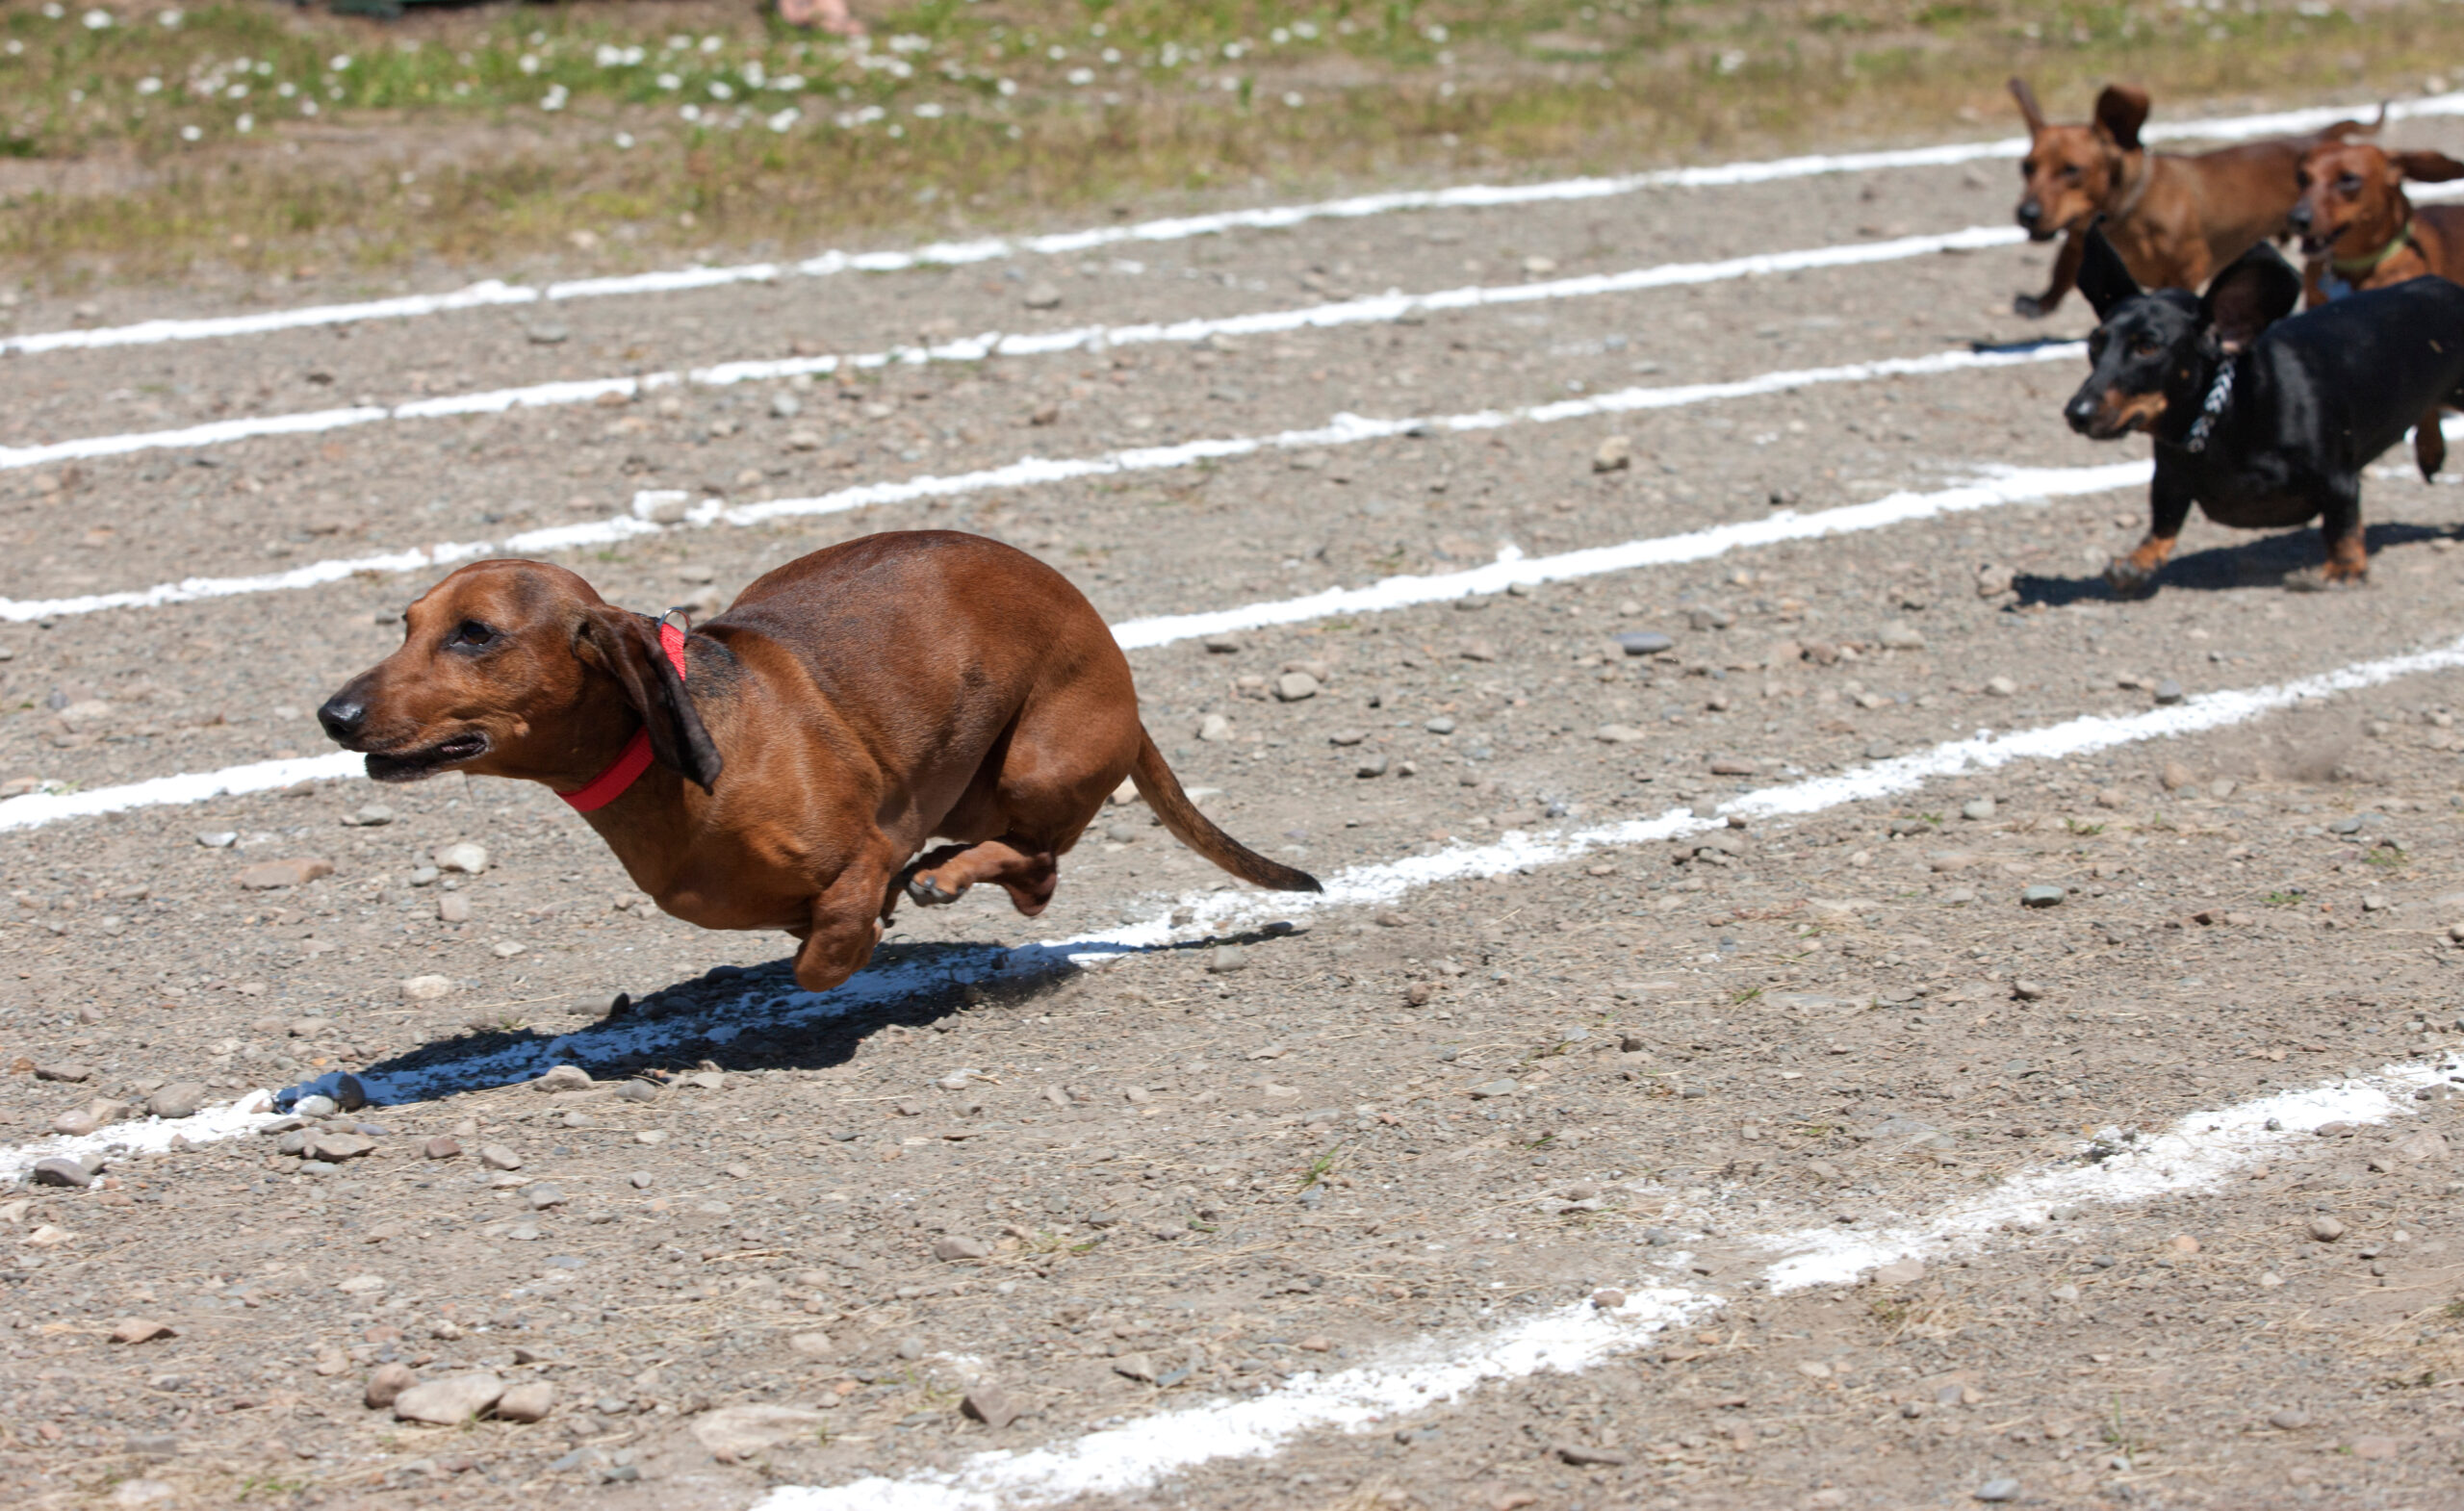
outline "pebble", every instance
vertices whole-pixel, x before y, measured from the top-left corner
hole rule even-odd
[[[1630,437],[1623,435],[1611,435],[1599,443],[1592,457],[1592,470],[1596,473],[1605,473],[1630,469],[1632,461],[1632,444]]]
[[[417,1384],[401,1391],[391,1403],[397,1420],[457,1426],[492,1407],[505,1393],[505,1384],[493,1372],[477,1371]]]
[[[2340,1239],[2347,1231],[2345,1225],[2335,1217],[2322,1214],[2312,1216],[2306,1224],[2306,1230],[2311,1238],[2322,1242],[2332,1242]]]
[[[788,1340],[790,1350],[806,1358],[825,1361],[834,1358],[837,1352],[836,1343],[828,1335],[816,1330],[793,1334]]]
[[[770,403],[770,413],[774,419],[793,419],[802,412],[802,404],[796,396],[788,392],[781,391],[773,394]]]
[[[1603,743],[1617,744],[1640,743],[1648,739],[1647,733],[1639,729],[1629,726],[1611,724],[1598,727],[1594,731],[1594,737]]]
[[[783,1406],[757,1404],[725,1407],[695,1416],[691,1429],[696,1440],[716,1459],[725,1464],[751,1457],[795,1439],[814,1440],[822,1428],[834,1425],[833,1418],[819,1411]]]
[[[1922,1282],[1927,1268],[1921,1260],[1913,1256],[1908,1256],[1879,1268],[1873,1277],[1876,1284],[1902,1288]]]
[[[560,323],[547,322],[530,325],[526,331],[527,340],[534,345],[550,346],[563,344],[572,338],[570,328]]]
[[[148,1099],[147,1110],[152,1116],[165,1119],[177,1119],[192,1116],[200,1110],[210,1095],[209,1088],[200,1083],[184,1082],[167,1085],[154,1092]]]
[[[272,889],[303,885],[315,880],[335,875],[334,863],[321,858],[297,858],[286,859],[261,861],[244,867],[234,875],[235,884],[247,889]]]
[[[491,1143],[482,1146],[479,1151],[480,1162],[486,1168],[503,1171],[518,1170],[524,1163],[522,1157],[509,1147],[500,1143]]]
[[[1245,969],[1249,962],[1246,951],[1239,945],[1220,945],[1209,950],[1204,968],[1211,974],[1227,974]]]
[[[543,1211],[563,1205],[568,1201],[565,1193],[554,1185],[539,1181],[523,1189],[523,1200],[533,1211]]]
[[[1425,721],[1424,728],[1427,732],[1439,735],[1449,735],[1455,731],[1457,725],[1451,717],[1438,716]]]
[[[2039,884],[2026,887],[2018,899],[2023,907],[2033,909],[2044,909],[2059,906],[2066,900],[2067,893],[2063,887],[2049,884]]]
[[[76,1109],[62,1114],[52,1121],[51,1129],[54,1133],[70,1137],[82,1137],[95,1133],[103,1124],[90,1109]]]
[[[1151,1384],[1155,1379],[1157,1371],[1149,1356],[1143,1353],[1132,1353],[1114,1360],[1112,1366],[1115,1372],[1130,1379]]]
[[[1675,646],[1674,638],[1663,632],[1648,630],[1619,631],[1613,639],[1627,656],[1645,656],[1672,651]]]
[[[55,1157],[37,1162],[30,1172],[34,1185],[83,1189],[91,1185],[96,1172],[90,1170],[80,1160]]]
[[[945,1262],[988,1259],[994,1253],[993,1245],[981,1240],[959,1236],[946,1236],[934,1242],[932,1251],[936,1259]]]
[[[227,849],[236,844],[239,836],[236,832],[221,831],[218,832],[200,832],[194,835],[195,841],[201,847],[211,849]]]
[[[1613,1311],[1624,1307],[1628,1300],[1627,1293],[1614,1287],[1604,1287],[1594,1292],[1589,1300],[1595,1308],[1605,1311]]]
[[[1230,740],[1233,736],[1233,726],[1227,717],[1219,713],[1208,713],[1203,716],[1195,732],[1197,738],[1203,742],[1216,743]]]
[[[91,1078],[93,1068],[81,1063],[62,1062],[36,1065],[34,1072],[37,1080],[66,1083],[82,1083]]]
[[[540,1091],[552,1093],[589,1089],[594,1084],[590,1074],[578,1065],[559,1064],[552,1067],[532,1082],[533,1087]]]
[[[1367,780],[1381,777],[1389,771],[1389,758],[1382,755],[1363,759],[1356,764],[1354,774],[1356,779]]]
[[[455,989],[456,984],[451,978],[440,975],[423,975],[402,979],[398,985],[399,995],[405,1000],[417,1002],[434,1001],[447,995]]]
[[[438,1136],[426,1140],[423,1147],[423,1158],[431,1161],[444,1161],[459,1157],[463,1152],[461,1144],[451,1137]]]
[[[170,1324],[152,1319],[133,1317],[118,1320],[110,1336],[115,1344],[131,1345],[174,1336],[176,1331]]]
[[[373,1153],[377,1145],[374,1140],[353,1134],[334,1133],[321,1133],[311,1136],[304,1141],[303,1152],[306,1158],[335,1165]]]
[[[2040,1000],[2047,995],[2047,988],[2042,985],[2028,979],[2015,979],[2011,985],[2013,996],[2020,1001],[2036,1001]]]
[[[962,1409],[965,1414],[992,1428],[1006,1427],[1021,1414],[1021,1405],[998,1383],[987,1381],[977,1384],[962,1399]]]
[[[1290,671],[1280,675],[1274,686],[1275,697],[1280,701],[1288,703],[1303,701],[1313,698],[1321,691],[1321,683],[1315,676],[1303,671]]]
[[[441,847],[432,853],[431,860],[441,871],[475,875],[482,874],[488,867],[491,858],[485,847],[470,841],[463,841]]]
[[[1057,286],[1048,281],[1039,281],[1030,285],[1021,297],[1024,307],[1033,310],[1047,310],[1059,307],[1063,301],[1063,295]]]
[[[2002,1477],[1987,1481],[1974,1492],[1974,1498],[1980,1501],[1992,1502],[2004,1502],[2016,1500],[2019,1497],[2020,1483],[2016,1478]]]
[[[417,1384],[417,1376],[408,1365],[398,1362],[388,1362],[372,1371],[365,1385],[363,1398],[366,1408],[379,1410],[391,1407],[402,1392]]]
[[[1473,1086],[1468,1093],[1476,1100],[1497,1098],[1511,1095],[1520,1089],[1519,1084],[1509,1078],[1500,1078]]]
[[[2393,1459],[2398,1456],[2400,1446],[2391,1436],[2366,1435],[2353,1438],[2348,1446],[2353,1456],[2358,1459],[2381,1461]]]
[[[1926,644],[1924,637],[1915,627],[1904,622],[1896,621],[1884,625],[1878,633],[1879,644],[1885,649],[1897,650],[1923,650]]]
[[[552,1412],[557,1399],[554,1386],[543,1381],[533,1381],[510,1387],[497,1401],[493,1413],[498,1419],[520,1423],[532,1423],[545,1420]]]
[[[1235,654],[1243,652],[1244,644],[1238,637],[1227,634],[1210,634],[1201,638],[1201,646],[1207,653],[1220,654]]]
[[[368,804],[355,810],[344,820],[347,827],[385,827],[395,822],[397,815],[390,807],[380,804]]]
[[[1964,819],[1973,821],[1986,821],[1994,817],[1997,810],[1996,801],[1989,796],[1969,800],[1961,807],[1961,815]]]
[[[2153,690],[2153,701],[2160,705],[2177,704],[2184,701],[2185,693],[2180,683],[2169,679],[2158,682]]]
[[[2296,1408],[2289,1408],[2272,1412],[2267,1420],[2270,1425],[2279,1430],[2290,1431],[2300,1430],[2312,1424],[2311,1413]]]
[[[1574,1466],[1594,1466],[1610,1467],[1623,1466],[1630,1463],[1630,1455],[1621,1450],[1585,1447],[1578,1445],[1559,1445],[1554,1450],[1561,1461]]]
[[[294,1105],[291,1112],[302,1118],[320,1118],[331,1116],[340,1110],[338,1100],[321,1094],[312,1094],[300,1097]]]
[[[436,913],[439,921],[449,924],[469,923],[473,916],[472,903],[467,895],[457,892],[440,894],[437,901]]]

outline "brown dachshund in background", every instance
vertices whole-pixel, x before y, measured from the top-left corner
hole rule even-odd
[[[2091,123],[2049,125],[2028,84],[2015,77],[2008,82],[2032,136],[2021,168],[2026,187],[2015,217],[2033,241],[2066,238],[2044,293],[2015,297],[2015,311],[2033,320],[2050,314],[2075,286],[2088,230],[2098,227],[2143,287],[2197,289],[2252,244],[2284,236],[2297,194],[2295,175],[2305,151],[2363,129],[2357,121],[2337,122],[2314,137],[2258,141],[2191,156],[2151,153],[2140,137],[2150,109],[2149,95],[2133,86],[2107,86],[2098,97]]]
[[[1315,879],[1248,851],[1196,810],[1142,724],[1129,666],[1104,620],[1063,576],[1019,551],[971,533],[922,531],[875,534],[809,554],[757,578],[724,613],[691,632],[608,605],[578,575],[548,563],[500,559],[461,567],[409,607],[403,645],[320,707],[320,723],[380,781],[410,781],[447,769],[542,782],[582,812],[637,884],[673,916],[711,929],[781,929],[800,939],[794,979],[812,992],[836,987],[868,961],[902,889],[921,906],[953,902],[979,882],[1003,886],[1021,914],[1041,913],[1057,885],[1057,864],[1126,776],[1173,837],[1233,875],[1269,889],[1320,891]]]
[[[2297,169],[2298,199],[2288,217],[2291,229],[2301,239],[2305,306],[2312,308],[2352,293],[2384,287],[2433,274],[2464,284],[2464,205],[2413,206],[2403,191],[2403,181],[2439,182],[2464,177],[2464,165],[2432,150],[2386,151],[2372,143],[2326,141],[2312,147]],[[2434,411],[2415,426],[2415,457],[2425,479],[2437,474],[2447,453],[2438,412]]]

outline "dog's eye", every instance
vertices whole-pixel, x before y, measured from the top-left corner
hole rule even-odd
[[[2134,340],[2131,348],[2134,354],[2143,357],[2156,355],[2163,349],[2155,341],[2143,337]]]
[[[491,627],[476,620],[466,620],[456,627],[448,644],[457,647],[483,647],[492,643],[497,637],[497,632]]]
[[[2075,182],[2081,177],[2081,168],[2075,165],[2066,166],[2062,175],[2065,180]]]
[[[2338,178],[2338,187],[2341,192],[2349,194],[2358,192],[2363,186],[2359,175],[2352,173],[2345,173]]]
[[[2019,170],[2023,180],[2031,177],[2038,171],[2038,166],[2032,159],[2019,163]]]

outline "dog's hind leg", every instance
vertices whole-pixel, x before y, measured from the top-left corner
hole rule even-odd
[[[2434,407],[2415,425],[2414,448],[2418,467],[2425,482],[2432,481],[2443,466],[2446,456],[2446,447],[2442,423],[2443,408]]]
[[[1045,909],[1057,885],[1057,854],[1025,836],[1013,833],[935,855],[942,858],[928,868],[917,870],[908,883],[908,894],[921,903],[951,903],[979,882],[998,884],[1008,891],[1017,911],[1032,918]]]
[[[2329,479],[2320,525],[2326,559],[2323,565],[2288,575],[2284,584],[2289,590],[2308,592],[2358,587],[2366,583],[2369,561],[2359,499],[2359,478]]]

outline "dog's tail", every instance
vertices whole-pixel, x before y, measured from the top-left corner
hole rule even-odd
[[[1142,743],[1131,773],[1137,788],[1168,832],[1188,848],[1236,877],[1269,890],[1322,893],[1323,887],[1314,877],[1258,855],[1231,837],[1201,813],[1188,796],[1150,736],[1142,730]]]
[[[2323,128],[2314,140],[2320,142],[2342,141],[2353,137],[2374,137],[2379,134],[2386,122],[2388,115],[2388,103],[2383,99],[2379,105],[2376,118],[2366,126],[2355,120],[2339,121]]]

